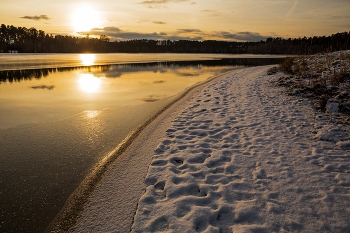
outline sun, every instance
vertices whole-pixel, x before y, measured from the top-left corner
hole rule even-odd
[[[100,27],[102,23],[102,21],[98,11],[97,11],[90,5],[84,4],[86,5],[79,5],[75,7],[75,9],[72,14],[71,19],[71,23],[74,28],[76,32],[84,32],[96,27]]]

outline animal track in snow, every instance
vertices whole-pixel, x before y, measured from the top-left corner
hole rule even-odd
[[[295,105],[294,97],[281,95],[281,90],[271,86],[264,69],[258,67],[240,71],[233,76],[229,75],[203,88],[198,97],[174,120],[173,124],[166,132],[167,136],[155,151],[154,158],[150,165],[148,174],[145,180],[146,192],[140,199],[132,228],[132,232],[151,232],[155,231],[172,232],[342,232],[350,231],[350,224],[347,217],[350,213],[350,152],[347,148],[345,134],[336,135],[339,131],[323,126],[317,125],[311,116],[313,112],[304,105]],[[333,139],[343,141],[326,140],[334,135]],[[316,134],[310,133],[316,129]]]

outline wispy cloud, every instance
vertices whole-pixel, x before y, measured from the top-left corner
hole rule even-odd
[[[203,13],[206,13],[210,15],[211,16],[219,16],[220,14],[220,12],[215,10],[202,10]]]
[[[138,3],[146,6],[150,8],[152,8],[162,6],[169,3],[174,3],[187,2],[191,0],[145,0]]]
[[[350,19],[350,16],[338,15],[329,15],[328,18],[332,20],[345,19]]]
[[[198,29],[178,29],[177,32],[180,33],[204,33],[200,30]]]
[[[152,21],[152,23],[157,24],[166,24],[166,22],[158,21]]]
[[[46,15],[41,15],[39,16],[26,16],[20,17],[20,18],[32,20],[37,20],[35,21],[42,20],[50,20],[50,18]]]
[[[291,8],[286,15],[285,18],[288,18],[292,12],[293,12],[295,8],[298,4],[299,2],[299,0],[294,0],[293,6]]]
[[[139,3],[142,4],[163,4],[173,2],[185,2],[190,0],[146,0]]]

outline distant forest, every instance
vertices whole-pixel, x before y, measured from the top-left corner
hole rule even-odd
[[[185,40],[172,41],[170,40],[151,40],[147,39],[120,41],[111,41],[106,35],[101,35],[100,38],[90,38],[88,34],[84,38],[78,37],[47,34],[44,31],[33,28],[17,27],[1,24],[0,33],[0,52],[17,51],[20,53],[215,53],[238,54],[298,54],[298,55],[337,51],[350,49],[350,32],[343,32],[334,34],[329,36],[294,38],[285,39],[280,37],[274,38],[268,38],[264,41],[254,42],[236,42],[208,40],[203,41]]]

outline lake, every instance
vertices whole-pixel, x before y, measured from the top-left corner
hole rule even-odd
[[[129,133],[171,102],[174,98],[188,88],[198,83],[203,82],[216,75],[235,69],[251,66],[274,64],[280,61],[279,56],[200,54],[0,54],[0,173],[0,198],[1,202],[0,219],[0,232],[42,232],[59,212],[68,198],[99,161],[116,148]]]

